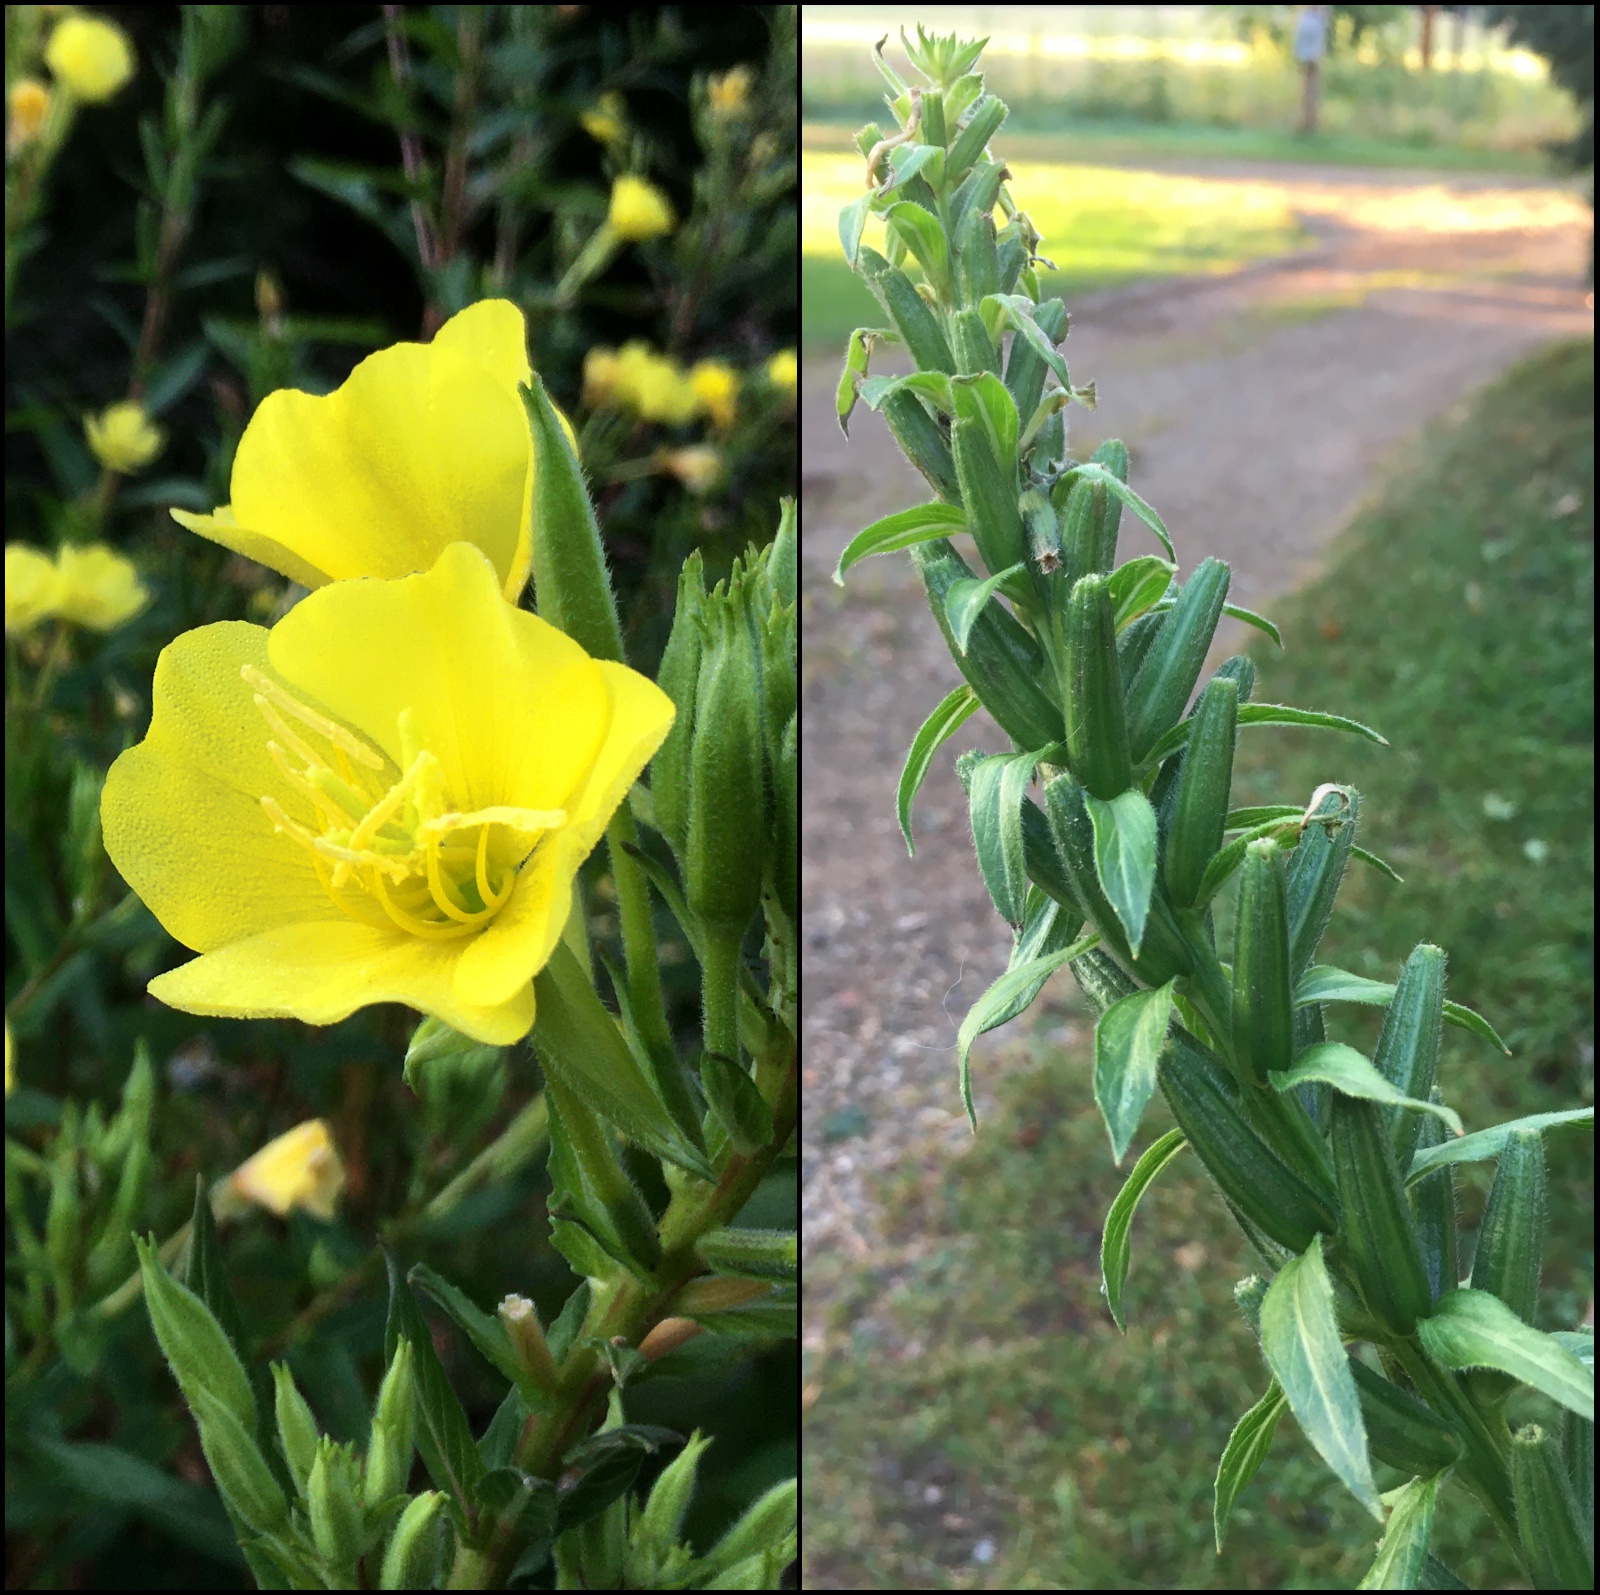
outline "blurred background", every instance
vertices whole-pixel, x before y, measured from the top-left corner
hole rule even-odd
[[[1363,839],[1406,879],[1350,874],[1321,958],[1384,980],[1424,938],[1447,950],[1452,996],[1481,1008],[1514,1050],[1509,1060],[1452,1031],[1440,1077],[1470,1126],[1593,1100],[1592,955],[1593,582],[1592,11],[1589,7],[1331,7],[1314,82],[1293,49],[1307,7],[805,7],[801,29],[804,842],[806,1303],[803,1348],[807,1584],[820,1588],[1350,1588],[1371,1563],[1372,1527],[1287,1423],[1237,1511],[1224,1556],[1212,1549],[1212,1478],[1229,1431],[1267,1382],[1230,1287],[1256,1265],[1201,1176],[1176,1162],[1141,1205],[1133,1239],[1128,1335],[1118,1335],[1098,1290],[1102,1218],[1121,1184],[1091,1092],[1092,1018],[1067,973],[1027,1013],[974,1048],[979,1131],[969,1134],[956,1091],[957,1023],[1004,966],[1011,944],[976,871],[953,754],[1006,743],[982,714],[940,756],[917,800],[914,860],[895,824],[895,782],[916,727],[958,679],[905,560],[871,559],[834,586],[834,560],[861,525],[928,497],[876,416],[858,406],[846,441],[832,407],[846,335],[882,315],[840,260],[836,214],[861,191],[865,167],[849,136],[869,120],[888,126],[872,43],[912,82],[899,27],[993,35],[982,64],[1013,113],[995,139],[1074,321],[1063,349],[1076,384],[1096,383],[1098,409],[1072,411],[1075,457],[1116,436],[1130,445],[1133,484],[1167,520],[1184,574],[1209,553],[1233,563],[1233,597],[1279,623],[1287,651],[1232,628],[1212,661],[1248,647],[1261,671],[1256,697],[1352,714],[1390,737],[1387,751],[1328,735],[1254,732],[1239,749],[1239,803],[1304,801],[1320,781],[1353,781],[1364,795]],[[1539,1322],[1552,1329],[1592,1319],[1592,1138],[1583,1130],[1548,1139],[1554,1211]],[[1470,1502],[1445,1492],[1434,1548],[1472,1587],[1521,1587]],[[1466,1262],[1490,1170],[1472,1166],[1458,1182]],[[1370,1050],[1376,1016],[1348,1007],[1334,1015],[1338,1038]],[[1124,548],[1155,553],[1135,521],[1124,516]],[[1170,1126],[1154,1104],[1140,1146]]]
[[[274,620],[296,596],[279,576],[181,530],[166,512],[225,504],[234,446],[261,397],[283,385],[327,393],[373,350],[430,333],[464,304],[499,294],[526,311],[533,364],[574,422],[595,494],[634,666],[655,673],[684,557],[699,548],[715,581],[748,542],[766,543],[796,482],[796,8],[564,6],[147,6],[7,8],[6,420],[7,1588],[239,1587],[249,1581],[139,1299],[120,1287],[134,1267],[129,1228],[171,1237],[190,1213],[197,1175],[215,1181],[296,1122],[325,1118],[347,1178],[336,1213],[249,1211],[224,1230],[224,1254],[260,1360],[285,1357],[327,1431],[360,1444],[378,1381],[386,1295],[377,1238],[440,1269],[484,1307],[513,1289],[534,1297],[547,1323],[575,1283],[548,1238],[536,1070],[523,1050],[470,1057],[408,1088],[399,1069],[415,1014],[372,1008],[335,1027],[201,1020],[147,1000],[145,981],[188,956],[125,889],[99,846],[98,793],[110,760],[145,733],[156,654],[180,631],[215,620]],[[795,1472],[796,1365],[792,1342],[708,1335],[681,1375],[630,1389],[628,1418],[714,1433],[688,1533],[703,1546],[758,1492]],[[130,564],[111,603],[43,617],[28,611],[10,547],[21,542],[48,560],[101,543]],[[621,172],[639,174],[666,196],[671,221],[572,278]],[[435,1327],[440,1351],[479,1433],[504,1388],[453,1330]],[[658,928],[674,1022],[698,1036],[698,982],[689,952],[665,916]],[[796,1201],[793,1163],[781,1163],[746,1213],[748,1222],[787,1228]],[[589,863],[592,941],[616,949],[618,930],[603,852]],[[59,26],[82,17],[120,30],[127,59],[99,33],[64,55],[48,46]],[[119,1117],[120,1095],[139,1049],[153,1067],[154,1099]],[[140,414],[107,430],[99,417],[124,402]]]

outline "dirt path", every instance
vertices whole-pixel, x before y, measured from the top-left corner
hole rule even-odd
[[[1583,287],[1590,218],[1569,196],[1500,179],[1230,166],[1213,174],[1284,186],[1316,242],[1307,254],[1230,277],[1163,284],[1073,304],[1074,328],[1065,347],[1076,382],[1097,381],[1099,411],[1072,410],[1075,454],[1117,435],[1131,447],[1133,485],[1164,514],[1185,569],[1209,553],[1232,561],[1236,599],[1254,608],[1305,580],[1386,459],[1414,429],[1548,339],[1593,330],[1592,304]],[[840,360],[830,356],[803,368],[804,1060],[804,1229],[808,1257],[885,1261],[878,1177],[908,1160],[960,1150],[967,1135],[955,1089],[953,1040],[960,1016],[1004,966],[1010,938],[989,904],[974,862],[949,751],[938,760],[917,804],[918,858],[908,861],[894,818],[894,790],[907,745],[924,716],[959,679],[927,614],[921,588],[903,557],[868,561],[841,592],[830,580],[839,549],[869,519],[929,497],[874,415],[859,409],[846,445],[831,411]],[[827,1342],[828,1291],[808,1291],[806,1346],[814,1354]],[[1003,747],[999,731],[979,716],[955,746]],[[1123,536],[1130,549],[1141,535],[1125,515]],[[974,1074],[983,1111],[985,1070]]]

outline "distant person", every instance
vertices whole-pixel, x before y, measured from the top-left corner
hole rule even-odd
[[[1300,8],[1296,24],[1293,48],[1294,58],[1301,68],[1303,76],[1301,111],[1298,129],[1299,135],[1308,136],[1315,132],[1320,104],[1321,64],[1326,51],[1327,35],[1331,7],[1327,5],[1308,5]]]

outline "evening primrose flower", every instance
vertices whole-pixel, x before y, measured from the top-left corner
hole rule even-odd
[[[123,401],[112,405],[99,415],[86,417],[84,425],[86,437],[92,451],[105,468],[123,474],[130,474],[140,471],[158,456],[165,444],[165,432],[152,422],[140,404],[134,401]]]
[[[629,241],[649,240],[671,232],[676,222],[670,202],[661,190],[644,178],[631,174],[617,176],[612,191],[607,222],[616,236]]]
[[[82,15],[68,16],[56,25],[46,47],[45,58],[55,79],[80,101],[101,102],[114,96],[134,74],[134,58],[131,45],[121,29],[104,18]]]
[[[786,349],[775,353],[766,364],[766,375],[771,386],[789,397],[794,397],[797,385],[797,358],[795,349]]]
[[[533,978],[554,952],[570,912],[575,874],[669,728],[673,703],[650,681],[619,663],[596,660],[548,622],[504,602],[499,572],[479,548],[456,542],[421,576],[336,582],[310,594],[271,629],[230,621],[184,633],[164,650],[156,666],[151,730],[112,765],[101,802],[105,844],[115,865],[168,931],[202,956],[151,981],[151,995],[189,1013],[333,1023],[371,1002],[403,1002],[486,1044],[505,1045],[526,1035],[534,1019]]]
[[[690,370],[688,378],[690,387],[701,406],[717,426],[724,429],[731,426],[736,418],[739,375],[732,367],[722,362],[709,360],[699,362]]]
[[[346,1182],[344,1166],[324,1120],[305,1121],[267,1144],[228,1177],[224,1189],[229,1197],[263,1207],[281,1217],[300,1208],[325,1221],[332,1218]]]
[[[267,395],[246,427],[233,462],[230,503],[205,516],[171,510],[177,522],[310,588],[359,576],[394,578],[431,569],[444,548],[458,540],[473,543],[490,558],[509,601],[520,598],[531,565],[531,435],[517,386],[530,380],[523,312],[507,300],[485,300],[451,317],[427,345],[403,342],[369,355],[337,390],[322,397],[286,388]]]
[[[60,584],[59,569],[49,555],[28,545],[13,542],[5,547],[5,630],[8,635],[21,635],[56,613]]]
[[[32,141],[41,129],[50,106],[50,95],[48,87],[37,79],[22,77],[11,86],[8,108],[7,149],[17,149]]]
[[[148,605],[150,594],[141,581],[133,564],[103,543],[81,547],[64,544],[57,559],[60,582],[55,609],[62,618],[96,631],[111,631]]]
[[[740,65],[723,74],[710,78],[708,85],[708,96],[713,113],[720,119],[736,119],[747,111],[750,92],[754,81],[754,74],[748,65]]]
[[[626,106],[622,96],[613,90],[601,94],[593,106],[580,114],[580,123],[587,132],[600,143],[609,145],[622,139],[626,133]]]
[[[708,445],[694,445],[673,450],[662,451],[657,457],[659,464],[682,483],[689,491],[698,495],[709,492],[720,480],[723,473],[723,460],[719,450]]]

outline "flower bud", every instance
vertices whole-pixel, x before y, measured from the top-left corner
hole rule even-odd
[[[297,1488],[303,1495],[306,1490],[321,1438],[314,1416],[296,1385],[287,1364],[275,1363],[270,1366],[275,1386],[275,1411],[281,1448]]]
[[[51,1191],[45,1226],[45,1249],[52,1266],[59,1307],[63,1313],[71,1307],[78,1291],[78,1265],[84,1242],[82,1231],[84,1220],[75,1138],[65,1133],[59,1139],[51,1171]]]
[[[165,441],[164,431],[150,420],[141,405],[133,401],[124,401],[112,405],[98,415],[87,417],[84,424],[87,441],[95,456],[106,469],[125,474],[138,472],[151,463],[162,451]]]
[[[405,1490],[411,1469],[415,1412],[414,1356],[410,1341],[401,1338],[398,1342],[376,1401],[363,1482],[363,1500],[370,1511]]]
[[[771,864],[773,883],[780,909],[793,925],[798,922],[798,718],[796,714],[788,721],[774,765],[775,812]]]
[[[661,190],[644,178],[631,174],[622,174],[614,182],[608,215],[608,223],[618,237],[630,241],[645,241],[671,232],[676,223],[670,202]]]
[[[768,562],[768,569],[777,601],[785,605],[795,605],[798,595],[798,524],[795,500],[791,496],[780,500],[780,523],[771,546]]]
[[[797,1520],[797,1480],[791,1479],[775,1485],[754,1502],[707,1555],[704,1566],[707,1572],[728,1574],[740,1564],[774,1550],[782,1550],[795,1532]],[[745,1586],[730,1583],[721,1585],[706,1584],[705,1588],[771,1587],[767,1586]]]
[[[642,1558],[664,1559],[677,1541],[695,1486],[700,1457],[711,1440],[696,1430],[678,1455],[660,1474],[630,1535],[630,1549]]]
[[[433,1586],[438,1550],[438,1531],[440,1516],[447,1498],[440,1492],[426,1492],[416,1497],[404,1511],[395,1528],[383,1560],[379,1586],[385,1590],[405,1590],[429,1588]]]
[[[621,141],[626,135],[626,104],[621,95],[613,90],[602,93],[592,107],[580,114],[580,123],[587,132],[600,143],[611,144]]]
[[[345,1184],[345,1169],[323,1119],[304,1122],[269,1143],[227,1178],[231,1192],[282,1217],[298,1207],[325,1221],[332,1218]]]
[[[498,1307],[498,1315],[507,1332],[514,1353],[520,1366],[540,1390],[553,1393],[559,1382],[559,1374],[540,1322],[535,1304],[528,1298],[513,1294],[505,1297]]]
[[[750,573],[737,565],[726,586],[719,585],[706,602],[702,623],[702,649],[696,693],[695,722],[690,751],[690,796],[686,846],[686,898],[691,913],[704,926],[730,936],[741,935],[759,906],[766,824],[760,686],[755,653],[746,617],[747,597],[755,583]]]
[[[283,1524],[288,1516],[287,1502],[248,1429],[230,1405],[219,1399],[208,1388],[198,1387],[192,1396],[185,1392],[197,1421],[202,1447],[215,1482],[231,1507],[248,1526],[262,1533],[269,1532]]]
[[[748,65],[739,65],[725,73],[711,77],[707,85],[708,102],[714,115],[720,120],[733,120],[743,117],[748,108],[750,93],[754,80],[754,73]]]
[[[307,1499],[312,1536],[317,1551],[333,1572],[342,1577],[351,1577],[362,1550],[362,1515],[357,1492],[355,1462],[351,1448],[325,1437],[320,1440],[307,1485]]]
[[[682,857],[687,839],[689,799],[689,757],[701,656],[701,618],[705,603],[702,557],[697,549],[685,562],[679,577],[677,605],[671,630],[658,672],[658,684],[676,704],[677,716],[653,762],[651,788],[656,826]]]
[[[132,47],[122,30],[104,18],[76,15],[66,17],[54,28],[44,54],[54,78],[76,98],[88,102],[101,102],[114,96],[133,75],[135,65]]]

